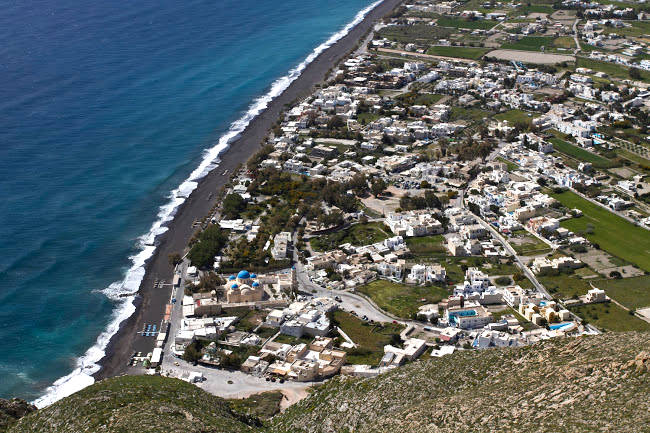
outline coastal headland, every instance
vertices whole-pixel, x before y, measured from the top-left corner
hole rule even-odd
[[[261,147],[262,141],[287,104],[299,98],[307,96],[316,84],[324,80],[329,70],[351,51],[360,40],[373,26],[375,21],[383,17],[400,4],[401,0],[384,0],[367,14],[363,20],[349,31],[349,33],[323,52],[303,70],[302,74],[280,95],[270,102],[267,108],[254,119],[241,134],[220,157],[221,163],[199,182],[197,187],[177,211],[175,216],[168,226],[169,230],[158,239],[157,249],[146,265],[146,272],[140,286],[136,300],[136,312],[122,323],[119,330],[111,339],[106,349],[106,354],[100,362],[101,368],[93,377],[98,380],[118,375],[125,372],[129,359],[134,351],[152,350],[153,341],[136,333],[147,324],[160,323],[170,294],[169,286],[154,287],[156,281],[162,280],[167,283],[171,282],[173,272],[168,260],[168,254],[183,252],[195,230],[192,225],[195,220],[203,218],[214,206],[217,199],[216,193],[230,178],[221,174],[226,170],[229,175],[239,164],[244,163]]]

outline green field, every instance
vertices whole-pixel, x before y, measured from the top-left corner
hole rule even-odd
[[[650,232],[633,224],[609,211],[582,198],[578,195],[570,191],[566,191],[560,194],[551,195],[569,209],[578,208],[583,212],[583,217],[563,221],[560,225],[576,233],[585,231],[588,223],[594,227],[593,233],[584,235],[590,242],[598,244],[603,249],[611,254],[636,265],[646,271],[650,271]]]
[[[429,106],[435,104],[442,99],[445,95],[431,93],[408,92],[397,96],[394,98],[402,103],[407,106],[416,105],[425,105]]]
[[[494,116],[494,119],[502,121],[507,120],[511,125],[516,122],[525,122],[526,124],[530,124],[532,119],[540,115],[537,113],[532,113],[532,116],[529,116],[529,113],[525,111],[517,109],[512,109],[498,114]]]
[[[630,36],[642,36],[647,37],[650,33],[650,22],[644,21],[627,21],[627,23],[632,25],[629,27],[618,28],[605,26],[603,33],[607,34],[614,33],[619,35]]]
[[[531,13],[540,13],[553,14],[554,10],[551,5],[543,5],[529,5],[514,9],[514,10],[509,14],[513,16],[528,15]]]
[[[357,114],[357,121],[363,125],[369,124],[369,123],[373,122],[381,117],[382,116],[376,113],[366,112],[365,112]]]
[[[439,254],[444,254],[446,250],[444,246],[445,238],[441,235],[434,236],[416,237],[407,238],[406,241],[407,245],[413,254],[417,256],[429,256]]]
[[[436,41],[442,38],[446,38],[452,34],[453,30],[449,28],[434,26],[423,24],[417,24],[415,25],[397,25],[384,27],[378,31],[378,36],[386,38],[390,40],[407,43],[417,41]]]
[[[608,303],[594,304],[571,308],[571,311],[596,327],[610,331],[618,332],[633,331],[650,331],[650,324],[630,314],[626,311],[618,306],[610,302]]]
[[[500,157],[495,158],[500,162],[506,164],[508,172],[509,171],[514,171],[519,169],[519,166],[515,163],[506,159],[501,157]]]
[[[629,72],[629,68],[621,65],[584,58],[582,57],[578,57],[576,63],[576,67],[588,68],[597,71],[604,72],[610,76],[625,79],[630,79]],[[650,72],[638,69],[643,81],[650,81]]]
[[[249,310],[242,316],[240,316],[240,319],[235,326],[237,330],[248,332],[252,332],[259,324],[263,322],[266,316],[265,312],[258,310]]]
[[[520,255],[528,256],[533,255],[538,255],[545,254],[551,251],[551,248],[545,243],[539,239],[531,235],[526,235],[519,241],[523,243],[515,242],[510,242],[516,252]]]
[[[388,238],[390,234],[387,227],[379,222],[374,222],[365,224],[356,224],[336,232],[324,235],[311,239],[310,243],[313,249],[317,251],[325,251],[337,248],[340,244],[350,243],[356,246],[368,245]]]
[[[490,20],[469,20],[457,18],[441,17],[436,22],[437,27],[467,28],[468,29],[482,29],[486,30],[490,29],[495,26],[498,22]]]
[[[383,348],[386,344],[396,343],[399,339],[399,333],[403,330],[403,325],[393,324],[371,324],[363,321],[343,311],[335,311],[332,315],[332,324],[340,327],[352,340],[352,341],[359,346],[355,349],[346,350],[348,354],[347,361],[350,364],[362,364],[377,365],[384,353]]]
[[[309,345],[313,340],[313,338],[307,335],[298,338],[293,336],[284,334],[279,334],[273,341],[278,343],[294,345],[300,344],[304,344]]]
[[[465,47],[443,46],[432,46],[427,52],[427,54],[432,55],[444,56],[451,57],[471,59],[475,60],[481,58],[489,49],[477,47]]]
[[[565,299],[574,298],[578,296],[586,294],[591,287],[587,281],[580,278],[576,275],[562,273],[558,275],[548,276],[538,276],[538,281],[547,288],[547,289],[552,296],[561,299]]]
[[[604,169],[612,167],[616,165],[611,161],[601,156],[574,145],[558,138],[552,138],[549,140],[553,145],[555,150],[556,150],[578,160],[591,163],[594,167]]]
[[[461,120],[470,121],[476,121],[483,120],[492,115],[492,112],[484,110],[477,108],[467,108],[456,106],[452,106],[450,117],[451,121]]]
[[[520,40],[516,42],[512,43],[507,43],[503,44],[501,48],[504,49],[524,50],[531,51],[540,51],[542,46],[548,48],[553,46],[554,38],[545,36],[525,36]]]
[[[554,39],[553,42],[553,47],[560,48],[570,49],[575,48],[575,42],[573,38],[571,37],[566,36],[564,37],[559,37]]]
[[[462,267],[477,267],[491,276],[502,275],[512,275],[518,272],[519,270],[514,264],[510,264],[498,262],[494,263],[487,259],[480,257],[448,257],[438,262],[445,267],[448,281],[454,284],[458,284],[464,282],[465,272]]]
[[[614,299],[628,308],[633,309],[643,308],[650,306],[650,275],[644,275],[644,276],[620,279],[615,279],[594,281],[594,286],[606,291],[607,295]]]
[[[368,284],[357,288],[357,291],[364,294],[370,298],[382,309],[395,316],[405,318],[411,318],[418,310],[420,306],[431,303],[436,303],[450,294],[446,289],[435,286],[428,287],[422,286],[413,286],[395,283],[390,281],[382,280],[376,280]]]

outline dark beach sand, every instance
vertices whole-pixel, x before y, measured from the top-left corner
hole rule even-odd
[[[163,316],[165,307],[170,295],[170,286],[159,289],[153,287],[156,280],[171,282],[173,271],[168,262],[168,255],[175,252],[182,253],[194,231],[192,223],[208,214],[215,203],[214,193],[220,189],[228,180],[229,176],[240,163],[245,163],[260,147],[262,140],[278,118],[285,105],[309,94],[312,90],[314,85],[323,81],[328,71],[344,56],[350,52],[372,26],[376,20],[382,18],[397,6],[402,0],[386,0],[368,13],[363,21],[356,26],[344,37],[317,57],[285,91],[270,103],[266,110],[253,120],[241,135],[221,157],[222,163],[199,182],[198,186],[177,212],[166,233],[160,237],[159,244],[155,253],[146,265],[146,273],[139,289],[139,295],[136,300],[137,311],[120,325],[120,330],[111,339],[106,350],[106,355],[100,362],[102,369],[93,376],[98,380],[127,372],[127,364],[134,351],[141,351],[146,354],[153,349],[154,339],[140,336],[135,333],[142,329],[144,324],[159,324]],[[222,176],[223,170],[228,170],[228,175]]]

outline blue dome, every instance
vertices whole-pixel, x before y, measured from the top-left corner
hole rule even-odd
[[[250,278],[257,278],[257,275],[255,273],[251,273],[253,274],[250,274]]]
[[[238,285],[237,284],[233,284],[232,283],[231,288],[234,289],[238,288]]]
[[[233,281],[231,280],[235,280],[235,276],[233,275],[232,275],[228,277],[228,280]]]
[[[253,282],[252,287],[258,287],[259,285],[259,283],[257,282]]]
[[[250,277],[250,276],[249,272],[245,270],[242,270],[238,273],[237,278],[240,279],[249,279]]]

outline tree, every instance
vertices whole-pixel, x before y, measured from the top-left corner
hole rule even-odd
[[[194,363],[201,359],[201,349],[198,345],[200,344],[196,341],[194,341],[187,346],[183,354],[183,359],[191,363]]]
[[[214,262],[214,258],[227,242],[227,237],[217,225],[211,225],[198,235],[198,241],[192,247],[188,255],[192,265],[202,268],[210,267]]]
[[[629,74],[630,78],[637,80],[643,79],[642,78],[641,74],[638,68],[633,67],[629,69]]]
[[[427,207],[432,208],[439,209],[443,206],[440,200],[433,190],[426,190],[424,196],[427,206]]]
[[[331,130],[334,129],[338,129],[344,126],[345,126],[345,122],[341,116],[335,115],[330,118],[327,124],[327,128]]]
[[[245,209],[246,203],[244,199],[240,195],[235,193],[231,193],[226,196],[223,202],[222,210],[223,216],[227,219],[234,219],[240,216],[241,212]]]
[[[500,276],[502,277],[498,277],[495,281],[499,286],[505,286],[510,285],[512,281],[511,281],[510,277],[506,276]]]
[[[374,196],[377,197],[384,192],[387,186],[386,182],[381,178],[378,178],[374,179],[371,185],[371,191]]]
[[[170,266],[174,267],[180,263],[181,263],[182,259],[179,253],[172,253],[168,255],[168,258]]]
[[[476,215],[481,215],[480,208],[477,204],[473,202],[469,202],[468,205],[469,210]]]

